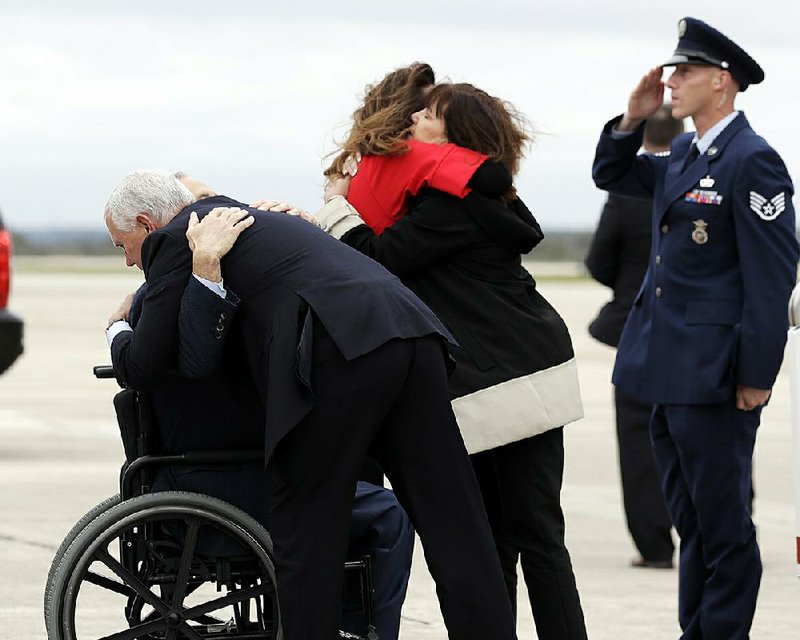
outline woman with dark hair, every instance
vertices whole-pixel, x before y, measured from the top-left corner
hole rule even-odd
[[[585,639],[586,631],[571,562],[564,541],[564,521],[560,500],[564,460],[563,425],[581,418],[582,410],[574,356],[568,330],[559,315],[537,290],[535,282],[522,265],[521,254],[529,252],[542,237],[537,222],[511,188],[500,201],[472,191],[460,199],[424,184],[414,196],[403,192],[409,210],[380,232],[368,221],[382,218],[374,203],[397,200],[397,185],[403,176],[402,163],[415,153],[448,144],[479,152],[514,176],[529,138],[522,117],[508,104],[468,84],[443,84],[428,92],[425,108],[412,115],[411,144],[404,155],[365,155],[346,197],[359,202],[359,209],[338,195],[317,214],[324,229],[386,266],[432,308],[461,345],[450,349],[457,365],[449,381],[453,405],[479,481],[513,607],[516,603],[517,561],[521,563],[540,640]],[[385,183],[379,177],[398,172],[401,176]],[[346,191],[348,178],[334,185],[341,191]]]

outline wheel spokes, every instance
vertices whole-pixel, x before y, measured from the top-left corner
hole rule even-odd
[[[86,572],[86,582],[90,583],[128,598],[134,594],[133,590],[128,587],[124,584],[90,571]]]
[[[148,638],[167,640],[200,640],[235,631],[247,637],[270,638],[280,626],[273,565],[263,551],[266,546],[259,531],[251,532],[238,526],[235,512],[229,515],[222,506],[216,511],[207,508],[206,502],[180,494],[177,508],[160,495],[137,498],[113,508],[111,512],[92,521],[80,538],[81,545],[69,548],[69,563],[61,562],[66,568],[56,576],[59,580],[56,605],[64,603],[56,615],[72,633],[71,637],[86,640],[141,640]],[[124,607],[124,615],[115,619],[99,613],[121,603]],[[57,633],[56,627],[49,621],[48,633]],[[233,547],[221,536],[226,536],[238,546]],[[120,540],[119,553],[111,543]],[[274,599],[273,609],[266,603]]]
[[[112,634],[98,639],[99,640],[136,640],[143,637],[147,634],[157,631],[164,631],[167,627],[165,620],[154,620],[154,621],[136,626],[129,629]]]
[[[169,609],[165,603],[157,596],[142,582],[125,568],[104,549],[100,549],[95,553],[95,558],[104,564],[149,605],[157,611],[163,616],[168,615]]]
[[[200,616],[244,600],[267,594],[272,591],[271,585],[261,584],[256,586],[245,589],[241,589],[230,592],[228,595],[207,602],[185,610],[182,614],[184,618],[194,619]]]
[[[194,556],[194,551],[196,544],[198,532],[200,525],[199,521],[195,518],[188,519],[188,529],[185,538],[172,604],[174,611],[182,608],[183,603],[187,590],[188,579]]]

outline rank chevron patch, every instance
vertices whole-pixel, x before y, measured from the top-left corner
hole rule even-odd
[[[785,193],[781,192],[772,198],[768,199],[757,192],[750,191],[750,207],[762,220],[771,221],[778,217],[785,209]]]

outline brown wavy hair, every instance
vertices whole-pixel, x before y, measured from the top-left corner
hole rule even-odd
[[[366,86],[363,105],[353,112],[353,124],[346,140],[340,147],[338,154],[331,164],[323,173],[327,176],[343,175],[343,164],[346,158],[359,152],[363,155],[385,155],[404,152],[407,147],[405,142],[411,122],[411,114],[424,108],[426,90],[435,84],[435,74],[430,65],[419,61],[405,67],[399,68],[389,73],[379,83]]]
[[[514,176],[517,172],[527,146],[533,139],[532,127],[526,118],[510,103],[495,97],[468,83],[444,83],[436,86],[427,94],[426,107],[444,120],[447,140],[456,145],[480,152],[502,165]]]

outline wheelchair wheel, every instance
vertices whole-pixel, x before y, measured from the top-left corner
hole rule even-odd
[[[117,494],[108,498],[91,509],[72,527],[63,540],[57,550],[48,573],[44,594],[44,613],[46,622],[51,609],[48,605],[53,587],[53,582],[56,571],[66,551],[78,535],[85,529],[87,525],[103,512],[120,503],[120,496]]]
[[[200,494],[171,491],[147,494],[101,509],[99,504],[95,515],[68,544],[51,576],[45,602],[46,624],[49,640],[173,640],[223,637],[280,640],[282,635],[270,536],[256,520],[226,502]]]

